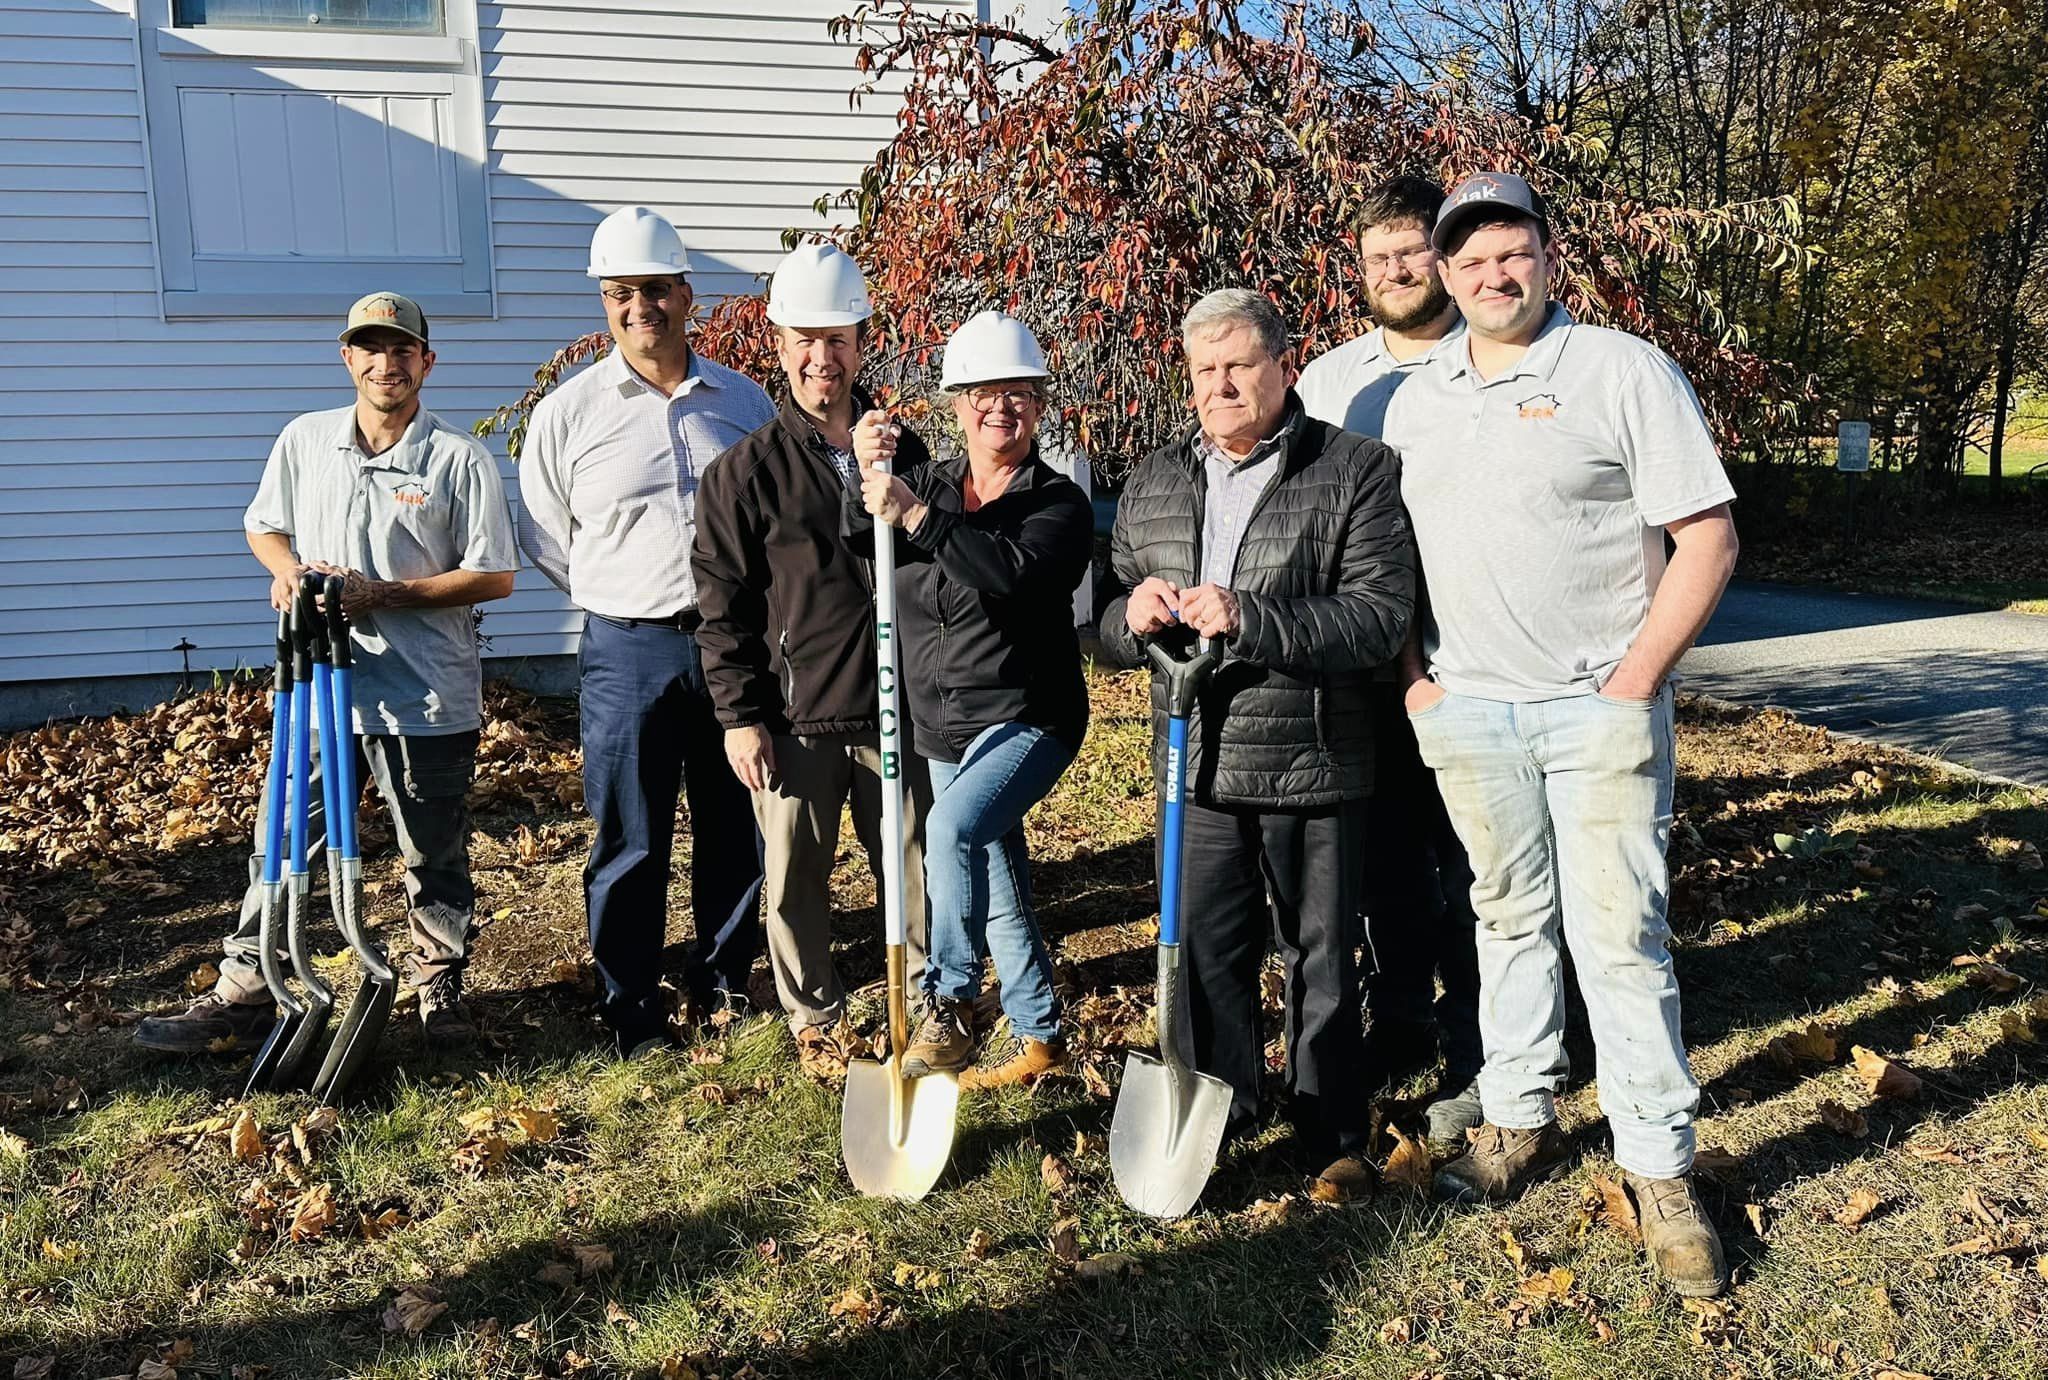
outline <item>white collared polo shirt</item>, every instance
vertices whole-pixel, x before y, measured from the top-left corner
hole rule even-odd
[[[496,463],[482,444],[421,408],[397,444],[378,456],[367,456],[358,444],[354,405],[299,416],[279,435],[244,521],[247,532],[286,534],[301,562],[326,562],[381,580],[424,579],[454,571],[507,572],[518,569],[512,526]],[[429,736],[479,728],[481,720],[480,663],[472,610],[466,607],[374,609],[359,616],[352,629],[354,728],[360,735]]]
[[[1461,317],[1448,332],[1422,353],[1408,360],[1397,360],[1387,348],[1383,326],[1327,351],[1303,368],[1296,388],[1308,415],[1327,424],[1385,442],[1399,450],[1401,442],[1385,433],[1386,413],[1396,390],[1414,373],[1447,351],[1463,348],[1465,328]]]
[[[1448,691],[1483,698],[1523,703],[1592,692],[1611,674],[1640,630],[1665,567],[1664,525],[1728,502],[1735,496],[1696,396],[1678,365],[1651,343],[1623,332],[1577,323],[1563,305],[1553,304],[1542,331],[1516,365],[1487,381],[1471,365],[1469,340],[1408,377],[1388,406],[1385,429],[1401,438],[1403,498],[1413,521],[1434,624],[1431,673]]]

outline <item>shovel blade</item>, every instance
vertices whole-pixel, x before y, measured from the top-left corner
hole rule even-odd
[[[335,1103],[367,1063],[388,1021],[396,995],[396,983],[370,979],[360,986],[351,1002],[312,1086],[312,1093],[324,1103]]]
[[[298,1018],[297,1029],[284,1044],[271,1079],[271,1086],[282,1089],[297,1084],[329,1023],[333,1003],[308,1000],[305,1016]]]
[[[1112,1120],[1109,1149],[1114,1181],[1124,1201],[1137,1211],[1159,1218],[1179,1218],[1191,1209],[1206,1186],[1220,1150],[1231,1101],[1231,1089],[1223,1080],[1185,1068],[1175,1070],[1153,1056],[1132,1052],[1127,1060]]]
[[[255,1056],[244,1091],[245,1097],[273,1087],[277,1081],[278,1071],[284,1054],[292,1040],[301,1017],[297,1013],[283,1011]]]
[[[959,1092],[958,1080],[951,1074],[931,1074],[918,1078],[905,1078],[893,1053],[885,1062],[858,1060],[848,1064],[842,1115],[842,1151],[848,1174],[857,1190],[866,1195],[908,1199],[920,1199],[931,1190],[947,1165],[954,1140]]]

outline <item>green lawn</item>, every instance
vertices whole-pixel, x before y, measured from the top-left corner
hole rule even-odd
[[[1169,1225],[1134,1216],[1115,1197],[1102,1144],[1125,1041],[1142,1039],[1149,999],[1152,819],[1140,683],[1100,677],[1089,747],[1031,825],[1038,891],[1077,1023],[1078,1073],[965,1105],[952,1168],[931,1198],[905,1205],[854,1197],[837,1160],[838,1091],[800,1077],[777,1021],[700,1035],[685,1055],[625,1066],[604,1056],[589,1017],[577,875],[586,836],[563,708],[496,696],[475,846],[485,926],[475,986],[489,1045],[471,1057],[430,1057],[403,1007],[384,1063],[329,1130],[301,1094],[237,1100],[238,1059],[186,1064],[140,1057],[123,1028],[139,1010],[170,1008],[211,949],[238,882],[260,728],[260,699],[246,689],[92,735],[23,735],[4,745],[13,790],[0,815],[0,1323],[0,1361],[20,1375],[358,1377],[594,1376],[1097,1377],[1859,1376],[2032,1377],[2048,1372],[2048,1082],[2043,795],[1998,789],[1764,714],[1685,709],[1673,895],[1688,1031],[1702,1085],[1708,1192],[1739,1279],[1726,1304],[1686,1306],[1656,1287],[1632,1242],[1596,1210],[1608,1161],[1583,1040],[1563,1115],[1584,1156],[1575,1172],[1504,1211],[1453,1210],[1397,1185],[1356,1208],[1314,1206],[1273,1136],[1228,1158],[1196,1215]],[[866,978],[878,971],[872,887],[849,841],[839,879],[843,967]],[[1874,1097],[1850,1060],[1855,1045],[1910,1066],[1923,1081],[1912,1098]],[[373,862],[373,910],[394,939],[399,895],[388,851]]]

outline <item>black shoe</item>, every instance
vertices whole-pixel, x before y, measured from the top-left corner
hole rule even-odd
[[[444,969],[418,987],[418,1008],[426,1038],[431,1045],[439,1047],[465,1046],[477,1040],[478,1028],[462,999],[462,972],[458,969]]]
[[[276,1023],[276,1008],[268,996],[252,1003],[233,1002],[217,993],[208,993],[178,1015],[146,1018],[137,1024],[133,1039],[139,1046],[157,1051],[185,1054],[224,1053],[258,1048]]]

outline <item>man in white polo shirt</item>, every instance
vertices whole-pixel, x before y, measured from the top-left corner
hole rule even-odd
[[[695,636],[700,620],[690,560],[700,479],[719,454],[776,415],[758,384],[694,352],[685,333],[693,302],[684,247],[669,221],[636,205],[608,215],[593,236],[589,275],[597,278],[614,345],[612,352],[546,396],[532,413],[520,467],[522,545],[542,571],[587,613],[578,657],[585,803],[597,829],[584,875],[591,947],[603,988],[599,1009],[624,1055],[646,1053],[674,1042],[660,984],[677,794],[687,784],[692,836],[691,893],[697,940],[686,962],[686,980],[698,1000],[742,993],[759,944],[760,843],[748,793],[729,767]]]
[[[1428,1139],[1435,1146],[1458,1146],[1482,1118],[1477,1083],[1481,1052],[1470,872],[1432,775],[1420,759],[1403,711],[1401,687],[1392,664],[1375,674],[1373,691],[1374,779],[1365,828],[1364,894],[1370,958],[1365,979],[1367,1085],[1376,1088],[1433,1067],[1440,1051],[1445,1065],[1438,1089],[1423,1107]],[[1303,369],[1296,389],[1309,416],[1402,449],[1402,437],[1386,432],[1387,405],[1410,376],[1463,342],[1464,324],[1441,279],[1430,235],[1445,195],[1436,182],[1398,175],[1369,194],[1357,220],[1357,241],[1374,329],[1319,356]]]
[[[344,574],[343,604],[351,619],[352,717],[358,780],[367,774],[389,807],[406,869],[405,892],[414,950],[407,961],[427,1036],[436,1045],[470,1040],[476,1028],[461,1002],[461,982],[473,928],[474,891],[468,861],[470,828],[465,796],[472,777],[481,721],[481,674],[472,607],[510,594],[518,559],[496,462],[475,439],[421,407],[420,391],[435,361],[426,318],[416,303],[393,293],[373,293],[354,304],[341,337],[341,356],[358,393],[353,406],[299,416],[279,435],[244,520],[247,544],[270,574],[272,607],[288,609],[307,569]],[[239,924],[225,942],[217,987],[180,1015],[141,1021],[135,1039],[147,1048],[189,1053],[257,1045],[275,1020],[274,1003],[261,975],[257,937],[263,902],[259,859],[253,859]],[[309,791],[314,875],[325,833],[321,793]]]
[[[1543,203],[1521,177],[1491,172],[1467,179],[1447,199],[1433,233],[1448,287],[1468,323],[1467,342],[1403,384],[1389,408],[1388,426],[1403,437],[1403,485],[1429,590],[1435,635],[1404,657],[1407,711],[1474,870],[1485,1065],[1479,1078],[1486,1121],[1437,1179],[1438,1190],[1465,1200],[1503,1200],[1569,1164],[1552,1100],[1564,1085],[1562,943],[1570,944],[1598,1055],[1600,1100],[1652,1260],[1677,1292],[1706,1297],[1727,1286],[1722,1247],[1691,1179],[1698,1089],[1687,1066],[1666,918],[1674,756],[1671,670],[1705,625],[1734,567],[1733,492],[1694,392],[1677,365],[1646,340],[1578,323],[1548,296],[1558,262]]]

